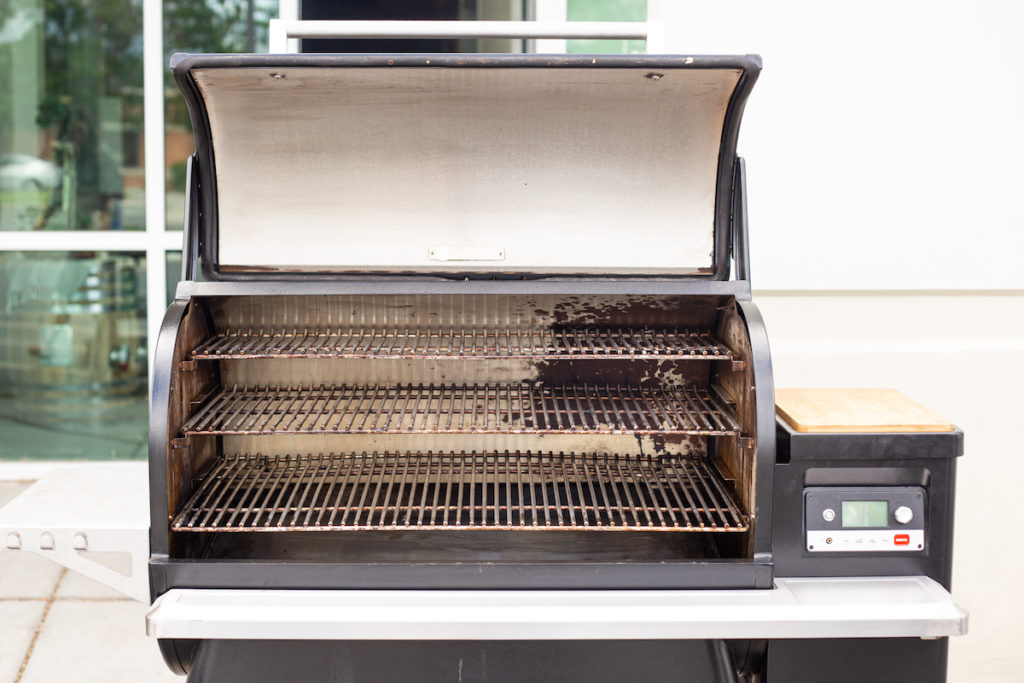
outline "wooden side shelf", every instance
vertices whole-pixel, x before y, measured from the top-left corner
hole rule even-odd
[[[776,413],[799,432],[821,433],[886,432],[949,432],[955,429],[951,423],[897,391],[892,389],[823,388],[819,389],[776,389]]]

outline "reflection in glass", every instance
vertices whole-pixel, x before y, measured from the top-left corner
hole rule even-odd
[[[269,20],[278,16],[278,0],[163,0],[165,64],[177,52],[205,53],[267,52]],[[187,159],[195,150],[190,122],[184,101],[167,70],[165,88],[165,155],[167,167],[166,178],[166,225],[168,230],[182,230],[184,216],[183,211]]]
[[[614,21],[643,22],[647,20],[647,0],[567,0],[567,20],[572,21]],[[647,47],[644,40],[568,40],[566,51],[571,54],[627,54],[644,53]]]
[[[0,4],[0,230],[139,230],[144,228],[144,188],[142,168],[142,0],[3,0]]]
[[[361,0],[357,2],[330,0],[302,0],[301,15],[304,20],[443,21],[522,21],[529,15],[528,0],[433,0],[427,2],[409,2],[405,0]],[[442,38],[390,39],[384,38],[306,39],[300,40],[301,52],[308,53],[470,53],[479,52],[494,53],[523,52],[525,40],[513,39],[464,39]]]
[[[136,254],[47,252],[0,252],[0,434],[0,459],[43,458],[63,459],[144,457],[147,424],[145,294],[144,257]]]
[[[166,291],[166,297],[168,305],[174,298],[177,285],[181,277],[182,261],[182,251],[170,251],[166,253],[166,273],[165,277]]]

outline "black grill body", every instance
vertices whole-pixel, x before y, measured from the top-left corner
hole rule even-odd
[[[178,55],[171,63],[194,122],[197,151],[190,161],[182,279],[161,327],[155,358],[150,417],[151,591],[154,599],[172,589],[771,590],[774,577],[925,574],[949,587],[954,457],[960,453],[960,435],[797,435],[777,421],[768,334],[751,294],[743,160],[735,155],[741,113],[761,65],[758,57],[554,56],[551,55]],[[689,190],[670,175],[691,156],[658,154],[664,126],[685,124],[690,101],[671,111],[644,140],[666,172],[646,175],[659,190],[648,201],[629,189],[631,169],[608,166],[599,154],[600,180],[612,198],[585,196],[580,186],[541,168],[558,193],[525,189],[533,178],[520,178],[514,194],[542,215],[561,194],[573,197],[567,215],[590,215],[600,229],[581,238],[611,247],[606,269],[584,261],[559,235],[540,235],[540,245],[561,243],[566,264],[542,256],[538,268],[516,265],[516,250],[490,244],[432,245],[401,268],[369,261],[332,265],[348,256],[344,201],[313,219],[326,222],[322,242],[300,243],[298,250],[289,231],[308,236],[307,226],[276,209],[272,178],[302,194],[322,177],[305,177],[272,128],[217,148],[232,136],[226,110],[247,126],[258,122],[231,98],[211,110],[206,90],[232,69],[238,78],[226,88],[258,94],[251,108],[265,107],[264,93],[305,95],[300,84],[334,70],[348,70],[364,88],[376,88],[368,74],[496,74],[523,88],[522,72],[576,74],[553,91],[563,95],[598,71],[633,94],[691,79],[691,100],[707,101],[706,85],[722,105],[696,147],[705,151],[705,166],[694,176],[708,190],[664,227],[671,200]],[[300,641],[160,640],[167,664],[194,682],[281,680],[300,670],[311,680],[905,680],[909,670],[940,681],[945,669],[945,641],[298,642]],[[870,558],[818,557],[805,551],[803,487],[914,486],[927,490],[928,553]],[[301,181],[279,172],[247,176],[265,193],[220,183],[230,157],[267,144]],[[433,222],[450,232],[450,215],[432,216],[433,198],[408,179],[404,153],[380,156],[407,194],[429,196],[414,227]],[[632,226],[610,230],[588,203],[600,200],[602,209],[660,207],[651,214],[662,231],[644,232],[646,216],[625,216]],[[263,206],[280,226],[261,250],[247,250],[248,214],[268,234],[266,215],[247,213],[246,200]],[[615,255],[646,238],[659,267],[616,268]],[[696,232],[693,263],[665,263],[676,233]],[[314,91],[312,101],[347,107],[336,87]],[[633,134],[649,121],[606,124],[601,132]],[[291,99],[268,119],[291,122]],[[482,156],[470,185],[495,166]],[[248,262],[240,254],[261,253],[282,262]],[[447,147],[416,147],[418,160]],[[457,186],[457,206],[464,196],[490,196]],[[484,99],[502,98],[484,77]],[[246,177],[237,157],[227,177]],[[431,89],[404,84],[415,99]],[[333,158],[320,155],[317,168],[332,169]],[[552,127],[564,119],[557,110],[546,120]]]

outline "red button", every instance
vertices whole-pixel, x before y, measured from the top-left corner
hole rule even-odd
[[[894,537],[894,545],[909,545],[910,541],[909,534],[895,534]]]

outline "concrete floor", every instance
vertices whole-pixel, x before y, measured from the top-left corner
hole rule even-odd
[[[135,601],[33,554],[17,552],[0,552],[0,682],[23,683],[53,683],[59,681],[82,683],[121,681],[139,683],[183,680],[170,672],[163,662],[155,641],[145,635],[144,616],[149,606]],[[28,482],[0,482],[0,507],[28,486]]]

